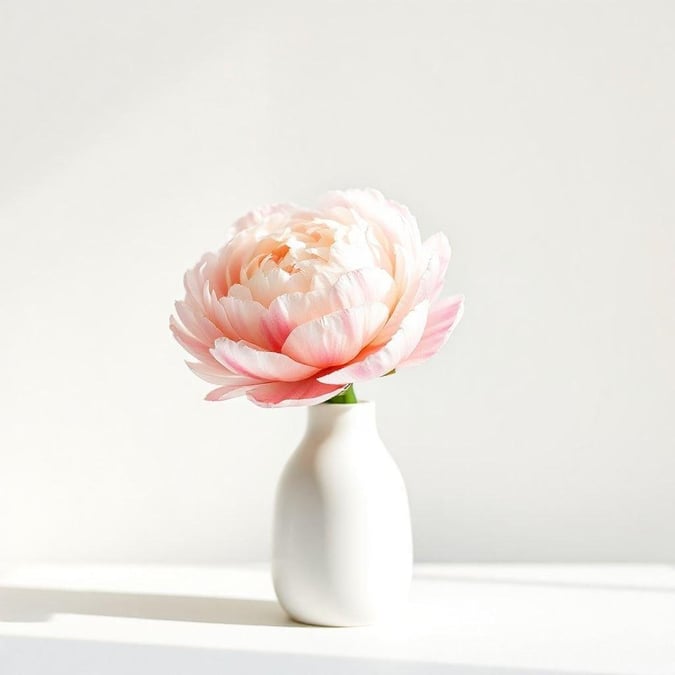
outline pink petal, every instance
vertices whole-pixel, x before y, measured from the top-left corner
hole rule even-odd
[[[385,344],[399,328],[403,319],[414,305],[413,301],[418,288],[419,262],[414,259],[409,252],[396,244],[394,248],[394,257],[395,267],[394,276],[397,294],[399,299],[392,311],[386,324],[375,340],[375,344]]]
[[[430,310],[428,319],[423,336],[416,348],[405,361],[401,363],[401,367],[419,364],[436,354],[445,343],[454,328],[460,322],[463,312],[463,295],[439,300]]]
[[[261,226],[271,221],[276,223],[298,211],[299,207],[291,203],[276,203],[253,210],[241,217],[235,222],[230,231],[230,236],[234,236],[238,233],[250,228]]]
[[[314,291],[286,293],[275,298],[270,304],[268,313],[264,320],[264,325],[268,332],[270,339],[274,341],[275,347],[279,350],[292,330],[302,323],[310,321],[340,309],[334,305],[330,290],[319,289]]]
[[[217,363],[209,351],[211,345],[206,345],[198,340],[184,329],[173,316],[170,319],[170,329],[178,343],[189,353],[195,358],[201,361],[215,364]]]
[[[223,336],[238,340],[239,338],[234,329],[228,317],[226,310],[220,302],[218,297],[214,291],[212,291],[209,297],[209,304],[207,308],[208,316],[212,323],[220,329]]]
[[[429,261],[426,269],[422,276],[416,297],[416,303],[427,298],[433,303],[440,293],[443,286],[447,269],[451,256],[451,248],[445,233],[439,232],[434,235],[425,241],[423,245],[423,250],[425,255]]]
[[[175,308],[179,318],[187,330],[201,342],[205,344],[212,344],[218,338],[223,336],[222,332],[207,318],[200,312],[203,310],[194,311],[185,301],[179,301],[175,303]]]
[[[267,349],[272,347],[263,329],[263,320],[267,312],[265,308],[259,302],[243,300],[233,297],[221,297],[219,302],[225,313],[234,333],[232,339],[236,338]]]
[[[282,348],[283,353],[298,361],[322,368],[343,364],[348,362],[360,353],[373,339],[381,329],[388,317],[388,307],[381,303],[373,303],[363,306],[343,309],[298,326],[292,330]]]
[[[217,266],[217,256],[212,253],[206,253],[194,267],[186,272],[184,276],[184,285],[186,292],[186,300],[192,307],[202,307],[203,290],[207,284],[207,280],[210,276],[210,272]]]
[[[280,349],[293,329],[300,325],[340,310],[374,302],[381,302],[389,306],[393,301],[393,279],[384,271],[373,267],[344,273],[333,286],[327,289],[318,289],[306,293],[300,292],[286,293],[275,298],[270,304],[268,313],[264,320],[264,328],[274,348]]]
[[[241,300],[247,300],[249,301],[253,299],[252,294],[249,288],[238,283],[236,283],[229,287],[227,295],[237,298]]]
[[[280,381],[291,382],[304,379],[313,375],[317,372],[317,368],[296,361],[284,354],[255,349],[242,341],[236,342],[227,338],[222,338],[216,341],[215,346],[211,351],[216,360],[227,368],[240,375],[268,381]]]
[[[213,363],[192,362],[186,361],[186,364],[193,373],[205,381],[215,385],[244,384],[259,384],[260,380],[239,375],[228,369],[220,363],[214,361]]]
[[[252,298],[267,307],[281,294],[305,291],[309,290],[309,279],[307,275],[300,273],[291,274],[280,268],[274,268],[268,271],[261,269],[252,276],[247,282],[247,288]]]
[[[233,383],[231,384],[222,386],[210,391],[206,396],[205,399],[209,401],[221,401],[242,396],[256,384],[245,384],[245,385]]]
[[[278,407],[314,405],[323,402],[336,395],[344,389],[344,385],[335,386],[323,384],[311,378],[302,381],[289,383],[283,382],[277,382],[259,385],[249,391],[247,397],[253,402],[262,407]]]
[[[374,342],[377,344],[384,343],[395,333],[404,317],[410,312],[412,308],[427,299],[432,303],[441,292],[451,253],[450,246],[446,236],[442,232],[430,237],[422,246],[423,253],[418,260],[412,260],[409,251],[396,247],[396,269],[395,278],[400,294],[400,298],[392,313],[384,329]]]
[[[351,383],[373,379],[382,376],[394,369],[411,354],[421,339],[427,320],[429,305],[427,300],[419,304],[404,318],[399,328],[389,341],[382,348],[368,354],[361,360],[319,378],[319,381],[329,384]]]
[[[392,300],[394,282],[392,278],[386,271],[376,268],[365,268],[342,274],[333,287],[332,295],[337,305],[336,309],[359,306],[374,302],[380,302],[389,305]]]
[[[326,209],[341,207],[357,212],[367,222],[380,228],[391,241],[402,243],[406,248],[415,249],[420,246],[420,238],[419,229],[415,219],[407,208],[386,198],[379,191],[372,189],[352,189],[344,191],[335,191],[327,193],[320,201],[320,206]]]

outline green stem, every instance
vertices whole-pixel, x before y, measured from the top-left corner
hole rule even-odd
[[[328,400],[326,403],[333,404],[354,404],[359,402],[357,398],[352,383],[347,388],[340,393]]]

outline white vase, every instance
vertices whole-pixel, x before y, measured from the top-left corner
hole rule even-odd
[[[364,625],[395,616],[404,606],[408,595],[412,570],[412,538],[407,494],[401,474],[380,438],[376,427],[374,402],[361,402],[354,404],[320,404],[308,408],[308,426],[304,438],[289,460],[280,478],[276,497],[272,571],[275,590],[280,603],[290,616],[303,623],[334,626]]]

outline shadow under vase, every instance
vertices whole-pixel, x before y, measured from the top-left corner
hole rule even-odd
[[[276,601],[250,598],[182,596],[101,591],[0,587],[0,621],[11,622],[34,622],[47,621],[53,614],[70,614],[205,623],[271,626],[303,627],[289,618]]]

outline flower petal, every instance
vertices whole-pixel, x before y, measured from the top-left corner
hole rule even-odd
[[[371,304],[343,309],[298,326],[291,331],[282,348],[282,352],[296,360],[321,368],[345,364],[358,355],[374,338],[387,320],[389,309],[382,303],[369,303]]]
[[[419,262],[405,249],[395,244],[394,249],[394,268],[395,292],[399,300],[395,305],[385,326],[375,340],[375,344],[385,344],[399,328],[403,319],[414,305],[413,301],[417,292],[419,275]]]
[[[319,381],[329,384],[351,383],[373,379],[386,374],[395,368],[411,354],[421,339],[427,320],[429,305],[429,301],[422,301],[403,320],[399,328],[389,341],[382,347],[376,351],[368,353],[364,358],[349,365],[319,378]]]
[[[301,273],[290,274],[281,268],[275,267],[268,271],[260,270],[254,274],[251,278],[246,281],[247,289],[252,298],[267,308],[275,298],[285,293],[289,293],[307,291],[309,287],[309,277]]]
[[[227,368],[238,374],[267,381],[282,381],[291,382],[307,378],[315,374],[318,369],[310,365],[299,363],[285,354],[256,349],[242,341],[236,342],[227,338],[222,338],[216,341],[215,346],[211,351],[216,360]]]
[[[442,289],[451,255],[451,249],[447,237],[444,233],[440,232],[432,236],[424,242],[423,247],[424,252],[429,261],[427,268],[423,274],[421,279],[416,298],[418,302],[423,299],[428,298],[433,303],[440,293]]]
[[[256,209],[250,211],[236,221],[230,230],[229,235],[231,237],[249,228],[264,227],[271,228],[272,225],[277,225],[300,209],[297,205],[290,203],[276,203]]]
[[[219,298],[219,303],[223,308],[234,333],[237,339],[268,349],[272,347],[263,328],[263,320],[266,314],[266,309],[259,303],[255,301],[244,300],[234,297],[225,297]]]
[[[375,302],[379,302],[389,305],[392,300],[394,282],[391,276],[384,270],[377,268],[365,268],[349,272],[341,276],[333,286],[332,295],[339,308],[353,307]]]
[[[390,339],[412,308],[427,299],[432,303],[441,292],[451,253],[450,246],[446,236],[442,233],[437,233],[428,239],[423,246],[423,254],[417,259],[412,258],[409,251],[395,246],[396,262],[396,282],[400,297],[384,329],[375,341],[377,345]]]
[[[193,373],[205,381],[215,385],[244,384],[260,384],[260,379],[242,376],[235,373],[220,363],[214,360],[213,363],[191,362],[186,360],[186,364]]]
[[[296,382],[277,382],[259,385],[251,389],[247,394],[249,400],[262,407],[280,407],[313,405],[325,401],[341,392],[346,387],[342,385],[325,385],[312,378]]]
[[[460,320],[463,314],[463,296],[456,296],[449,298],[445,298],[439,301],[431,308],[423,336],[416,348],[405,361],[401,363],[401,367],[419,364],[436,354],[445,343],[453,330]]]
[[[320,199],[320,206],[330,212],[331,208],[340,207],[346,208],[358,213],[361,218],[373,226],[378,227],[390,241],[401,243],[410,250],[418,250],[421,244],[419,229],[415,219],[407,208],[396,202],[387,199],[379,191],[372,189],[349,189],[351,190],[329,192]]]
[[[206,396],[205,399],[209,401],[221,401],[241,396],[251,389],[256,384],[239,384],[233,383],[231,384],[222,386],[210,391]]]
[[[193,310],[192,307],[182,300],[175,303],[175,308],[179,318],[187,330],[202,343],[207,344],[211,344],[218,338],[223,336],[222,332],[206,317]]]
[[[229,287],[227,295],[231,297],[237,298],[241,300],[248,301],[253,300],[252,294],[249,288],[238,283]]]
[[[178,343],[189,353],[195,358],[203,362],[215,364],[217,363],[209,351],[209,346],[201,342],[184,329],[172,315],[170,318],[170,329]]]
[[[280,295],[271,302],[268,313],[264,319],[264,328],[267,332],[267,337],[273,344],[273,348],[280,349],[293,329],[300,325],[340,310],[376,302],[389,306],[393,304],[394,290],[394,282],[390,275],[382,269],[367,268],[349,272],[342,275],[333,286],[327,289],[318,289],[305,293],[299,292]]]

